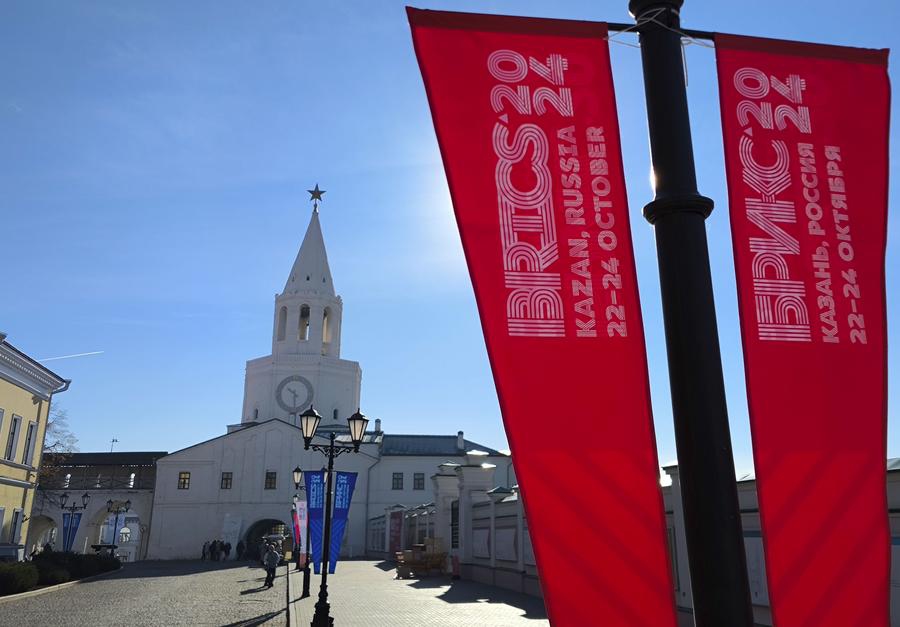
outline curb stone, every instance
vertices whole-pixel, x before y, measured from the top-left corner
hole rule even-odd
[[[6,595],[0,596],[0,603],[20,599],[27,598],[62,589],[82,583],[101,578],[120,571],[125,566],[121,566],[117,569],[76,580],[32,590],[27,591],[11,595]]]

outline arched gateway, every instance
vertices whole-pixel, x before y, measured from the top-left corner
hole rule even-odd
[[[261,555],[261,548],[264,541],[274,541],[282,554],[291,550],[292,544],[290,528],[288,524],[280,520],[274,519],[262,519],[251,525],[243,537],[246,559],[259,559]]]

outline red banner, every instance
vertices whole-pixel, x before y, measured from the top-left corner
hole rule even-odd
[[[675,625],[673,594],[649,396],[646,359],[605,24],[409,10],[414,42],[428,97],[473,285],[515,468],[520,483],[548,613],[554,626]]]
[[[730,209],[758,493],[770,599],[776,625],[888,625],[890,541],[886,497],[886,326],[884,269],[886,240],[889,94],[886,50],[866,50],[719,35],[716,44]]]

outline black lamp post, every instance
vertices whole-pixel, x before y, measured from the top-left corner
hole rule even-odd
[[[346,452],[358,452],[364,436],[368,420],[359,410],[347,419],[353,446],[335,444],[336,434],[331,431],[328,445],[310,444],[322,417],[311,407],[300,415],[301,430],[304,438],[304,448],[320,452],[328,457],[325,492],[326,497],[323,548],[323,563],[322,576],[319,594],[311,627],[330,627],[334,623],[329,614],[330,608],[328,602],[327,583],[328,565],[330,561],[331,521],[333,467],[334,458]]]
[[[303,570],[303,586],[301,598],[305,598],[310,596],[310,519],[307,511],[305,534],[306,539],[305,543],[306,557],[305,564]],[[302,471],[298,465],[293,471],[293,478],[296,490],[305,492],[305,486],[302,485]],[[297,568],[299,571],[299,553],[297,556]],[[295,508],[296,506],[296,501],[300,496],[295,494]]]
[[[111,499],[107,501],[107,512],[114,514],[114,524],[111,545],[111,552],[113,556],[115,555],[117,526],[118,522],[118,516],[130,510],[131,502],[129,499],[123,504],[114,503]]]
[[[74,501],[67,507],[66,505],[68,501],[69,497],[68,493],[63,493],[59,499],[60,510],[67,511],[74,516],[75,511],[86,510],[91,497],[86,491],[81,497],[82,505],[78,506]],[[71,542],[67,542],[68,538],[63,537],[63,550],[66,551],[67,547],[66,545],[71,545]],[[72,533],[73,524],[70,524],[69,533]],[[67,548],[71,549],[71,546]]]
[[[630,0],[629,9],[638,24],[648,118],[651,159],[655,176],[655,198],[644,209],[644,215],[655,229],[675,431],[696,626],[712,626],[751,627],[753,618],[731,444],[706,235],[705,219],[713,209],[713,201],[699,193],[696,181],[682,57],[680,11],[684,0]]]

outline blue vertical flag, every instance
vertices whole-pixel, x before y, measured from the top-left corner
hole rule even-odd
[[[330,543],[330,553],[329,574],[334,574],[346,525],[353,492],[357,477],[357,472],[335,472],[334,502]]]
[[[63,513],[63,551],[67,552],[71,550],[77,530],[79,526],[82,515],[79,511],[78,513]]]
[[[323,481],[324,471],[307,471],[303,473],[306,490],[309,521],[310,528],[311,558],[315,574],[319,574],[322,557],[324,522],[324,488]]]

